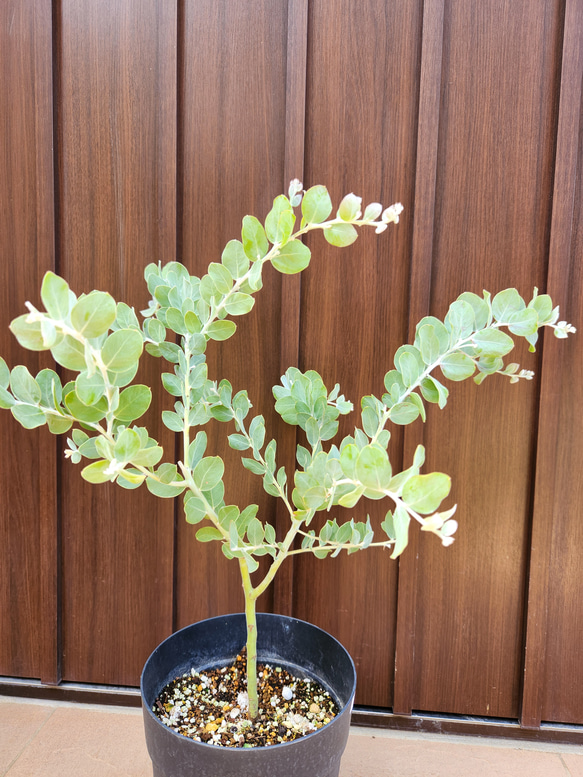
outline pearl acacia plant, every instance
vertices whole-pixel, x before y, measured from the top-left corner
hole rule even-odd
[[[394,559],[406,548],[411,518],[447,545],[453,543],[455,507],[439,510],[450,489],[450,477],[440,472],[421,474],[425,450],[419,445],[408,469],[394,474],[387,451],[390,423],[403,425],[425,416],[425,402],[446,406],[449,391],[434,373],[456,382],[473,376],[477,384],[493,373],[507,375],[512,383],[533,375],[503,360],[515,345],[509,333],[525,337],[533,351],[540,327],[550,327],[560,339],[575,329],[558,319],[559,314],[548,295],[535,292],[528,305],[514,288],[495,295],[464,293],[450,307],[443,321],[429,315],[418,323],[414,343],[400,347],[384,380],[385,394],[363,397],[359,428],[339,442],[327,445],[337,434],[339,416],[354,409],[336,386],[329,392],[318,373],[290,367],[274,390],[275,408],[283,420],[304,430],[306,445],[297,445],[297,465],[290,490],[286,469],[277,465],[276,440],[267,441],[263,415],[251,415],[252,404],[245,389],[234,393],[230,382],[209,379],[205,354],[209,340],[224,341],[236,332],[232,318],[250,312],[266,264],[287,275],[306,269],[312,255],[300,237],[319,229],[333,246],[348,246],[357,239],[357,228],[371,227],[379,234],[398,221],[402,206],[371,203],[361,213],[361,198],[349,193],[340,203],[336,216],[326,187],[315,186],[303,192],[300,181],[292,181],[288,196],[278,195],[263,225],[251,215],[243,218],[241,239],[228,242],[219,262],[212,262],[203,278],[194,277],[179,263],[146,266],[145,276],[151,299],[141,322],[131,307],[98,290],[76,297],[65,280],[48,271],[40,288],[44,312],[27,303],[28,313],[14,319],[10,328],[22,346],[32,350],[49,350],[57,363],[78,375],[64,386],[55,370],[43,369],[34,378],[25,366],[10,368],[0,359],[0,402],[26,429],[46,424],[53,434],[67,433],[74,424],[65,454],[74,463],[90,460],[80,474],[91,483],[115,482],[127,490],[145,485],[154,495],[164,498],[182,497],[187,522],[199,525],[197,540],[220,542],[225,556],[238,561],[246,601],[249,717],[257,716],[256,635],[255,604],[288,556],[307,551],[319,558],[376,547],[389,548]],[[255,503],[241,508],[224,502],[224,464],[220,456],[207,454],[207,435],[200,428],[212,419],[231,424],[228,445],[243,453],[242,465],[262,480],[265,491],[282,500],[289,514],[289,530],[280,540],[273,526],[258,519]],[[150,406],[151,388],[133,382],[144,347],[152,356],[164,358],[174,369],[161,375],[163,386],[175,399],[174,410],[161,413],[165,426],[182,437],[181,460],[161,462],[164,451],[144,427],[135,423]],[[392,503],[378,531],[367,521],[328,519],[319,531],[309,528],[316,512],[353,507],[363,498],[374,500],[388,498]],[[261,581],[251,582],[261,556],[271,557]],[[301,221],[296,230],[296,210],[300,207]]]

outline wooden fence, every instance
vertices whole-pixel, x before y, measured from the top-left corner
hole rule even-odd
[[[64,276],[77,293],[101,287],[141,310],[147,299],[141,271],[150,262],[178,260],[199,275],[239,231],[243,214],[266,215],[272,199],[294,178],[327,185],[335,202],[350,191],[383,203],[404,202],[402,222],[380,238],[368,234],[342,252],[311,239],[314,260],[301,278],[269,273],[253,313],[240,323],[238,336],[209,354],[210,374],[246,389],[277,435],[282,461],[293,460],[295,430],[277,423],[270,391],[288,365],[319,369],[330,388],[336,381],[355,405],[365,393],[379,392],[396,347],[411,338],[417,320],[428,313],[442,317],[459,292],[516,288],[527,297],[535,286],[557,298],[568,321],[581,324],[583,6],[579,0],[57,0],[3,0],[0,9],[0,351],[10,365],[25,361],[33,371],[51,363],[44,355],[23,354],[6,328],[28,300],[38,304],[40,279],[48,268]],[[511,720],[535,730],[543,722],[583,725],[583,623],[582,422],[583,348],[577,335],[564,343],[546,336],[534,356],[520,349],[517,361],[537,373],[534,381],[516,386],[494,376],[482,386],[454,384],[447,409],[429,411],[427,424],[396,431],[391,442],[392,458],[407,465],[417,442],[427,445],[427,468],[451,473],[461,529],[451,549],[413,531],[411,546],[398,563],[376,550],[324,562],[301,556],[287,566],[259,606],[316,622],[344,641],[360,672],[357,704],[402,715],[417,712]],[[134,686],[148,652],[172,630],[203,617],[242,609],[237,572],[215,547],[197,545],[176,504],[144,493],[86,484],[63,455],[64,443],[44,430],[26,432],[5,412],[0,419],[0,675],[52,684],[75,683]],[[226,486],[233,502],[257,501],[276,524],[283,517],[238,467]],[[155,436],[172,449],[157,403],[148,414]],[[149,362],[143,376],[158,383],[160,364]],[[374,524],[382,520],[382,509],[366,505]]]

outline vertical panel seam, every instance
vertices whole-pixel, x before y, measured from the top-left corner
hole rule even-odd
[[[554,492],[556,485],[556,470],[548,471],[549,450],[556,451],[559,442],[558,431],[559,396],[562,382],[562,371],[557,369],[555,352],[543,348],[541,370],[541,412],[538,431],[531,543],[528,578],[525,649],[522,694],[521,726],[532,728],[540,727],[543,715],[543,683],[545,676],[546,650],[546,637],[548,629],[548,607],[547,600],[553,525],[553,513],[547,509],[547,505],[554,502]],[[578,150],[577,146],[581,124],[581,104],[583,69],[583,44],[581,30],[581,10],[573,0],[567,0],[565,10],[556,148],[547,281],[548,291],[552,296],[566,297],[568,290],[568,274],[565,270],[565,264],[570,262]]]
[[[62,573],[61,560],[61,522],[59,498],[59,440],[44,429],[39,434],[39,505],[41,530],[40,591],[43,644],[40,653],[41,682],[49,684],[59,684],[61,680]],[[51,225],[51,235],[37,235],[37,241],[44,240],[51,243],[47,251],[39,246],[39,253],[49,260],[37,265],[37,271],[43,274],[48,270],[58,271],[59,261],[59,200],[60,196],[58,154],[59,44],[60,0],[47,0],[41,11],[38,6],[33,13],[39,13],[36,24],[48,23],[50,37],[49,52],[51,72],[48,77],[47,97],[51,104],[45,105],[48,116],[38,116],[35,131],[36,155],[45,154],[40,142],[46,139],[51,145],[51,150],[46,152],[50,167],[46,172],[46,179],[39,182],[44,185],[42,191],[37,190],[37,197],[43,197],[45,202],[41,207],[51,208],[46,221]],[[39,367],[54,368],[55,364],[48,354],[42,353],[39,360]],[[45,77],[39,70],[39,63],[37,58],[34,78]],[[35,39],[35,59],[39,56],[38,44]],[[39,136],[47,121],[46,134]],[[36,89],[37,100],[41,91]]]
[[[305,147],[308,13],[308,0],[288,0],[286,68],[285,130],[284,163],[283,170],[285,187],[294,176],[303,180]],[[281,375],[290,365],[297,365],[299,361],[301,283],[300,274],[289,276],[281,275],[280,356],[279,363]],[[293,609],[293,560],[289,560],[287,565],[274,582],[274,609],[284,613],[291,613]],[[296,428],[280,423],[280,450],[283,455],[283,464],[290,473],[295,469]],[[284,506],[279,499],[276,506],[276,525],[278,536],[286,531],[289,517]]]
[[[444,18],[444,0],[424,0],[421,36],[421,57],[415,179],[415,201],[413,217],[409,310],[409,341],[413,340],[417,321],[429,313],[432,263],[438,149]],[[414,533],[410,539],[409,552],[400,558],[397,597],[397,613],[393,711],[402,714],[412,714],[416,619],[418,534]],[[407,427],[404,431],[404,460],[411,458],[414,448],[423,441],[423,429]]]
[[[175,174],[176,199],[175,212],[175,261],[183,262],[184,190],[184,107],[185,59],[185,0],[176,0],[176,85],[176,131]],[[174,499],[172,558],[172,599],[171,628],[173,633],[177,629],[178,609],[178,556],[177,552],[178,534],[178,523],[181,518],[179,499]],[[177,435],[174,441],[176,463],[181,457],[179,439]]]

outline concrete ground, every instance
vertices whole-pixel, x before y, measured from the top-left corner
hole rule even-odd
[[[35,701],[0,697],[0,777],[152,777],[152,771],[145,744],[141,711],[137,709]],[[354,727],[342,761],[340,777],[583,777],[583,746],[521,743],[498,739],[396,732]]]

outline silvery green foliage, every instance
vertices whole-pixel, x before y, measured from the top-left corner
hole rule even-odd
[[[209,340],[224,341],[236,332],[236,318],[249,312],[262,285],[262,270],[267,263],[286,275],[301,272],[311,261],[310,249],[298,238],[320,228],[330,245],[347,247],[358,238],[357,228],[373,227],[378,234],[400,219],[401,206],[368,205],[362,214],[360,197],[346,195],[332,219],[332,203],[325,187],[316,185],[303,193],[301,183],[293,181],[288,196],[279,195],[263,224],[253,216],[243,218],[241,239],[228,242],[219,262],[212,262],[203,278],[191,276],[182,264],[148,265],[144,273],[151,299],[140,320],[131,308],[99,290],[77,298],[64,279],[48,272],[40,288],[44,312],[27,303],[29,312],[12,321],[11,329],[21,345],[32,350],[49,350],[57,363],[78,375],[63,387],[56,371],[43,369],[34,378],[24,365],[10,369],[0,358],[0,401],[26,429],[46,424],[53,434],[70,432],[66,454],[75,464],[87,460],[81,475],[92,484],[112,481],[129,490],[144,484],[155,496],[170,498],[183,495],[187,522],[203,525],[196,531],[199,541],[220,540],[225,556],[244,560],[250,573],[257,569],[260,555],[272,556],[275,571],[285,555],[310,551],[319,558],[374,546],[390,547],[394,558],[406,547],[411,518],[449,545],[457,526],[452,517],[456,508],[440,509],[450,490],[450,477],[438,472],[421,474],[425,451],[420,445],[409,468],[394,474],[389,457],[389,423],[404,425],[425,417],[427,402],[445,407],[449,392],[442,379],[455,382],[472,377],[477,384],[493,373],[507,375],[512,383],[533,375],[504,360],[515,344],[511,335],[525,337],[533,351],[540,327],[550,327],[558,338],[576,330],[562,320],[548,295],[535,293],[528,304],[514,288],[495,295],[464,293],[451,305],[443,321],[429,315],[418,323],[414,343],[399,348],[384,379],[384,394],[361,399],[359,425],[350,436],[336,442],[339,416],[354,410],[336,386],[329,392],[318,373],[290,368],[273,390],[276,410],[286,422],[301,427],[307,444],[297,446],[297,468],[292,477],[277,462],[276,440],[267,440],[263,415],[253,415],[247,391],[234,392],[229,382],[209,379],[205,354]],[[230,424],[229,445],[242,453],[242,466],[262,479],[264,490],[286,503],[292,528],[283,542],[277,540],[274,528],[257,518],[257,504],[241,508],[225,503],[223,459],[207,452],[207,436],[202,428],[212,419]],[[183,460],[162,462],[163,450],[145,428],[136,424],[150,406],[151,388],[133,383],[143,351],[167,361],[171,368],[162,375],[163,388],[175,399],[173,410],[162,412],[163,424],[183,437]],[[336,507],[352,509],[362,498],[392,501],[377,537],[369,519],[364,522],[328,520],[318,532],[309,528],[316,511],[336,514]],[[302,546],[294,549],[293,540],[299,534]]]

